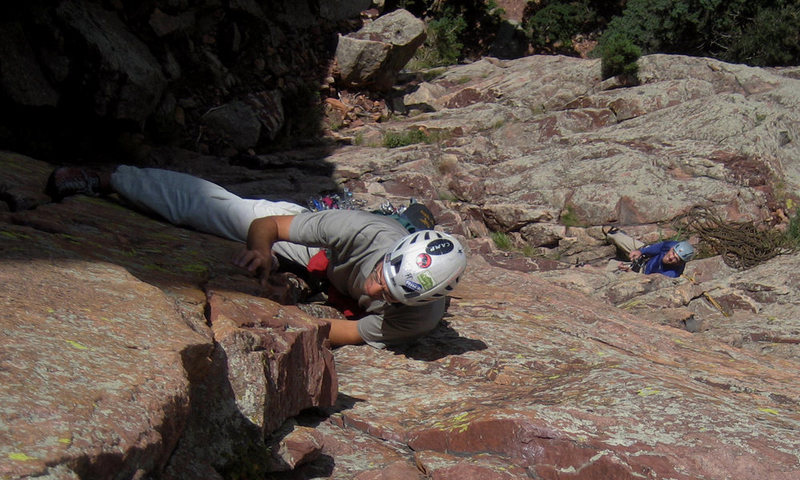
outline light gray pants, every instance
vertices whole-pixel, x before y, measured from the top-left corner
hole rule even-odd
[[[617,247],[624,255],[626,260],[628,260],[629,255],[633,250],[637,250],[644,246],[644,243],[631,237],[622,231],[606,235],[606,237],[609,242]]]
[[[616,246],[618,250],[622,252],[625,261],[628,262],[630,253],[631,251],[639,249],[645,245],[644,243],[632,237],[621,231],[606,235],[606,239],[612,244]],[[616,272],[619,270],[620,262],[616,260],[610,260],[605,269],[610,272]]]
[[[211,182],[190,175],[172,171],[148,168],[144,169],[124,165],[118,167],[111,177],[112,188],[125,199],[139,208],[156,213],[174,225],[185,226],[239,242],[245,242],[251,222],[257,218],[275,215],[296,215],[310,210],[291,202],[244,199]],[[295,262],[305,266],[311,257],[318,252],[319,248],[311,248],[287,242],[277,242],[273,247],[273,252]]]

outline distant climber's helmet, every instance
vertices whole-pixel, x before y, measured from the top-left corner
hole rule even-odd
[[[688,241],[683,241],[674,246],[674,250],[677,255],[683,262],[687,262],[694,258],[695,254],[695,249]]]
[[[421,230],[402,238],[384,258],[383,271],[386,283],[393,297],[403,304],[412,305],[420,305],[441,298],[454,289],[466,267],[466,256],[462,245],[451,235],[431,230]]]

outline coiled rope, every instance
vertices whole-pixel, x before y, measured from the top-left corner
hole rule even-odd
[[[733,268],[744,270],[755,266],[779,255],[795,251],[796,247],[788,239],[784,233],[768,225],[759,226],[752,222],[725,222],[721,217],[707,209],[699,207],[676,219],[675,226],[677,230],[699,237],[701,250],[707,250],[715,254],[719,254],[727,265]]]

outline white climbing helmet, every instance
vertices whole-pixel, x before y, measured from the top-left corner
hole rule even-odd
[[[432,230],[421,230],[402,238],[385,257],[383,267],[384,278],[392,296],[400,302],[407,305],[420,305],[441,298],[454,289],[466,267],[466,256],[462,246],[452,235]]]
[[[695,250],[691,244],[686,241],[682,241],[673,247],[676,254],[683,262],[687,262],[691,260],[695,255]]]

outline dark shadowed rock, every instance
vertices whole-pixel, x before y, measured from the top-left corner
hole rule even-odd
[[[238,150],[245,150],[256,145],[261,133],[261,125],[252,107],[241,101],[234,101],[211,111],[203,116],[204,123],[217,135],[221,136],[225,141]]]
[[[143,121],[155,108],[166,85],[159,63],[148,47],[129,30],[116,14],[88,1],[79,0],[60,3],[57,13],[83,44],[82,48],[88,52],[80,68],[87,77],[86,82],[97,85],[97,89],[89,94],[98,115],[112,119]]]
[[[210,138],[218,139],[239,151],[245,151],[256,146],[262,136],[270,140],[274,139],[277,133],[284,126],[284,111],[281,102],[281,94],[277,90],[268,92],[253,92],[244,99],[231,102],[211,110],[202,117],[203,122],[208,128]]]
[[[11,21],[4,21],[0,26],[0,48],[4,52],[2,69],[0,69],[0,83],[3,91],[16,103],[38,107],[43,106],[55,106],[59,99],[59,92],[51,85],[41,67],[35,60],[35,54],[25,35],[21,24]]]
[[[363,11],[369,9],[372,4],[372,0],[338,0],[334,1],[320,2],[319,7],[319,15],[328,20],[338,21],[344,19],[353,18]]]
[[[45,194],[42,186],[46,183],[52,167],[46,163],[33,161],[30,157],[9,152],[1,152],[4,171],[0,181],[0,200],[4,203],[0,206],[0,210],[21,211],[32,209],[41,204],[49,202],[50,198]]]

